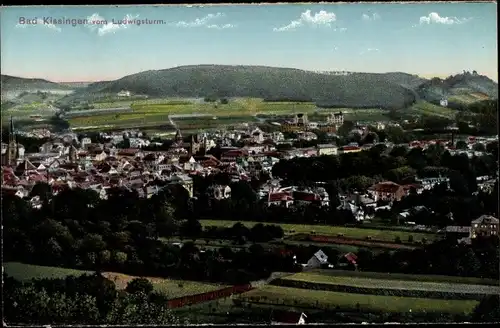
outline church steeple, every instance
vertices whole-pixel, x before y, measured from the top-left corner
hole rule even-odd
[[[9,138],[9,143],[16,142],[15,132],[14,127],[13,118],[11,115],[10,119],[10,123]]]
[[[176,131],[175,140],[178,142],[183,140],[183,139],[180,129],[177,129]]]
[[[16,139],[13,120],[13,118],[11,115],[10,120],[9,142],[6,151],[6,164],[11,166],[15,166],[17,164],[16,162],[19,149],[17,144]]]

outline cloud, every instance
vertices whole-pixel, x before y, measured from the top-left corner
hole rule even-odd
[[[377,48],[368,48],[365,50],[360,52],[360,56],[361,55],[372,52],[379,52],[381,51]]]
[[[276,28],[273,28],[273,31],[280,32],[292,30],[305,25],[314,26],[323,26],[330,27],[332,22],[336,22],[336,16],[333,12],[329,12],[322,10],[318,12],[313,15],[311,14],[311,10],[307,10],[302,13],[298,19],[291,21],[288,25]]]
[[[21,23],[16,24],[16,27],[19,28],[25,28],[31,26],[40,26],[45,27],[54,31],[61,32],[61,28],[50,22],[46,21],[45,21],[41,18],[37,18],[36,21],[28,23],[21,24]]]
[[[366,21],[370,21],[379,20],[381,18],[379,14],[375,13],[371,14],[373,15],[365,14],[363,14],[362,17],[363,20]]]
[[[128,14],[121,20],[116,21],[118,22],[113,21],[109,21],[104,18],[97,13],[94,14],[86,18],[87,22],[85,25],[88,28],[93,31],[97,31],[97,35],[101,36],[112,33],[113,34],[120,30],[126,29],[134,25],[130,23],[140,16],[138,15],[133,16]]]
[[[470,19],[465,18],[449,17],[441,17],[437,12],[433,12],[428,15],[429,16],[424,16],[420,17],[419,22],[420,25],[425,24],[442,24],[446,25],[461,24],[466,22]]]
[[[217,19],[226,16],[222,13],[219,12],[215,14],[209,14],[206,16],[202,18],[197,18],[193,21],[180,21],[176,23],[172,24],[176,27],[188,28],[199,27],[205,27],[213,29],[226,29],[235,27],[235,25],[229,24],[220,25],[214,24],[209,24],[213,21]]]
[[[225,24],[223,25],[208,25],[207,28],[214,29],[226,29],[233,28],[236,26],[232,24]]]

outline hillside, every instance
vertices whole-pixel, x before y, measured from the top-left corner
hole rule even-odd
[[[61,85],[57,83],[42,79],[34,78],[24,78],[6,75],[1,75],[1,89],[3,94],[6,91],[14,91],[37,90],[71,90],[72,88],[65,85]]]
[[[498,84],[492,80],[485,76],[473,74],[465,72],[462,74],[455,75],[444,79],[434,78],[420,85],[416,91],[421,98],[431,103],[438,104],[440,100],[444,98],[448,99],[448,107],[459,107],[463,104],[472,103],[483,100],[498,98]]]
[[[79,89],[73,94],[64,99],[70,101],[92,100],[102,95],[116,94],[122,90],[128,90],[135,94],[141,94],[153,97],[205,97],[209,96],[226,97],[246,97],[263,98],[269,100],[314,101],[322,105],[330,107],[340,107],[363,108],[369,107],[394,108],[404,108],[415,101],[415,93],[407,87],[413,86],[422,82],[420,78],[408,74],[400,73],[378,74],[357,73],[346,76],[338,76],[321,74],[295,69],[259,66],[196,65],[198,66],[183,66],[169,69],[143,72],[127,76],[114,81],[92,83],[86,88]]]

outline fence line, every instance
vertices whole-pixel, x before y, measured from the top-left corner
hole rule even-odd
[[[218,290],[204,293],[200,294],[186,296],[173,299],[169,300],[167,303],[168,308],[177,308],[189,305],[205,302],[222,298],[228,297],[232,295],[246,292],[254,288],[249,284],[244,285],[240,285],[228,287]]]

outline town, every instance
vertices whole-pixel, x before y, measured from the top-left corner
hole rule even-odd
[[[39,8],[2,7],[1,144],[1,191],[3,263],[3,325],[228,325],[442,323],[492,323],[500,321],[500,226],[498,208],[498,95],[495,16],[491,3],[415,4],[411,11],[399,4],[305,4],[293,5],[192,6],[54,7],[49,9],[52,20],[37,19],[22,25],[21,17],[47,17]],[[97,21],[107,24],[62,24]],[[152,24],[118,24],[118,22],[148,22]]]

